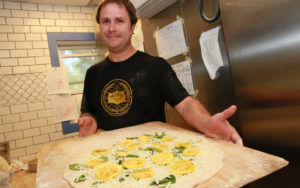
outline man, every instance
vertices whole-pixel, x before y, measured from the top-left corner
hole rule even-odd
[[[226,120],[236,112],[236,106],[232,106],[222,112],[211,116],[200,102],[189,95],[180,83],[170,65],[163,59],[158,57],[154,57],[134,49],[131,43],[131,39],[137,20],[135,9],[129,0],[103,0],[98,8],[96,19],[100,26],[100,36],[107,46],[109,51],[109,55],[107,59],[102,62],[91,67],[87,72],[85,83],[81,110],[82,114],[78,121],[80,128],[79,136],[87,136],[95,133],[98,128],[109,130],[135,125],[151,121],[165,121],[164,104],[166,100],[183,118],[188,124],[209,137],[216,137],[242,145],[242,140],[237,132]]]

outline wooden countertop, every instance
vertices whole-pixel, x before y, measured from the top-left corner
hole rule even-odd
[[[36,172],[24,171],[19,171],[21,172],[17,172],[14,174],[13,175],[10,182],[11,182],[11,188],[32,188],[36,187]]]

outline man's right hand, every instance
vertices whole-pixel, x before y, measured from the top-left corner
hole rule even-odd
[[[97,131],[97,123],[95,119],[91,116],[81,116],[83,117],[79,117],[78,122],[78,123],[80,127],[79,133],[79,137],[82,137],[91,135],[96,133]]]

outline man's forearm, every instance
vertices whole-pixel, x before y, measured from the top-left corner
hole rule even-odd
[[[192,97],[190,96],[186,98],[180,103],[174,107],[176,110],[189,125],[194,128],[203,133],[205,133],[206,126],[205,128],[205,126],[208,120],[211,116],[209,113],[201,103]]]
[[[175,108],[188,124],[204,134],[209,137],[220,138],[224,140],[229,141],[242,145],[242,140],[241,138],[235,129],[227,120],[230,117],[235,113],[237,108],[233,105],[221,112],[215,114],[211,116],[201,103],[192,97],[188,97],[182,101],[182,102],[175,106]]]

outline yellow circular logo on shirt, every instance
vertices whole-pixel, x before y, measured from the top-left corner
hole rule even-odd
[[[102,106],[107,113],[113,116],[119,116],[127,113],[131,106],[132,102],[132,91],[130,86],[125,80],[119,79],[114,79],[107,83],[102,91],[101,96],[101,102]]]

